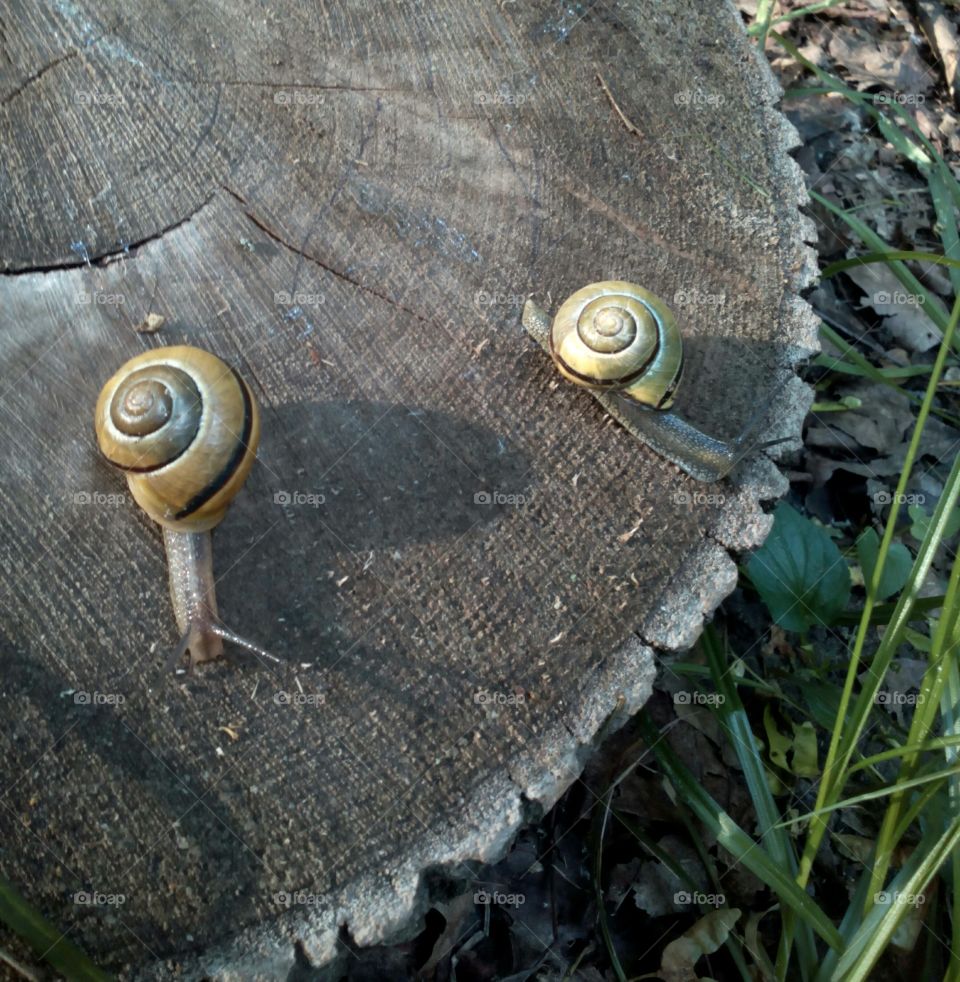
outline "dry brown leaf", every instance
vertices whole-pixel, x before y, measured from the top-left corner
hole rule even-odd
[[[908,39],[879,41],[864,29],[851,27],[841,33],[837,32],[830,40],[828,50],[837,63],[843,67],[851,78],[868,86],[883,85],[896,93],[909,94],[919,94],[927,92],[936,80],[934,74]]]
[[[889,267],[880,263],[852,267],[845,273],[865,294],[864,305],[884,317],[883,325],[901,345],[913,352],[926,352],[939,343],[942,334],[933,323],[925,309],[926,304],[934,305],[946,315],[946,309],[939,297],[928,293],[925,304],[922,297],[909,294]]]
[[[741,914],[739,908],[726,908],[713,911],[699,920],[683,935],[666,946],[661,959],[660,976],[667,982],[695,982],[698,977],[695,970],[696,962],[704,955],[713,953],[725,942]]]
[[[656,917],[683,911],[689,907],[689,902],[684,895],[689,893],[679,878],[659,861],[646,861],[638,868],[632,885],[636,906],[651,916]],[[697,852],[687,841],[669,834],[659,840],[658,845],[678,863],[694,883],[706,882],[706,874]],[[712,892],[704,888],[705,893]]]
[[[851,437],[862,447],[887,455],[900,445],[904,435],[913,425],[912,404],[905,393],[882,384],[861,380],[838,389],[838,397],[843,398],[852,398],[860,400],[860,409],[829,413],[829,419],[823,421]],[[878,473],[872,462],[860,461],[868,464],[873,472]]]
[[[918,12],[921,26],[933,51],[942,66],[944,77],[951,96],[956,102],[957,98],[957,84],[958,62],[960,51],[956,29],[942,5],[934,0],[918,0]]]

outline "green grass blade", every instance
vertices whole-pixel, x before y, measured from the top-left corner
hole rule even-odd
[[[821,337],[839,349],[843,359],[849,359],[851,365],[835,356],[822,353],[816,357],[814,364],[831,372],[843,372],[868,378],[902,393],[916,405],[922,405],[923,399],[919,394],[903,388],[895,379],[899,377],[911,377],[930,374],[931,365],[919,365],[906,368],[886,369],[878,369],[826,322],[821,321]],[[950,413],[932,406],[930,411],[952,425],[960,426],[960,421]]]
[[[933,323],[942,331],[947,327],[948,317],[931,299],[924,285],[902,261],[892,260],[888,264],[890,269],[908,292],[917,298],[917,303]],[[886,242],[865,223],[845,209],[841,208],[818,192],[811,190],[809,196],[839,218],[867,245],[875,251],[889,252],[893,251]]]
[[[627,982],[627,977],[618,956],[609,923],[606,907],[606,901],[602,885],[602,865],[603,843],[607,822],[610,812],[610,804],[613,788],[612,786],[602,798],[599,812],[592,823],[593,855],[592,877],[598,926],[606,947],[610,963],[618,982]]]
[[[0,919],[16,934],[30,945],[38,955],[68,979],[78,982],[110,982],[111,976],[97,968],[79,948],[67,940],[64,933],[48,921],[23,898],[13,885],[0,877]]]
[[[831,738],[815,808],[820,809],[836,801],[845,780],[846,770],[874,703],[876,694],[895,651],[895,645],[909,622],[912,609],[944,532],[949,509],[955,507],[960,488],[960,458],[956,459],[908,580],[896,604],[894,613],[871,665],[870,683],[864,686],[852,712],[849,728],[845,723],[858,674],[877,589],[896,526],[899,510],[919,449],[921,437],[960,317],[960,299],[958,297],[942,340],[908,448],[879,549],[877,563],[858,627],[838,712],[837,722]],[[814,820],[801,860],[798,883],[805,886],[826,827],[825,822]]]
[[[938,870],[960,844],[960,815],[947,826],[942,834],[929,844],[930,837],[925,836],[897,875],[884,891],[897,899],[890,907],[874,903],[839,960],[834,977],[845,982],[860,982],[869,978],[870,973],[907,912],[909,898],[921,895]]]
[[[841,3],[847,2],[847,0],[818,0],[818,1],[797,9],[785,13],[773,19],[772,23],[776,25],[802,18],[809,15],[837,6]],[[751,25],[748,33],[756,34],[755,25]]]
[[[944,598],[941,594],[933,597],[920,597],[914,603],[912,609],[912,615],[914,619],[921,620],[924,615],[943,606]],[[874,625],[885,625],[895,616],[897,605],[895,601],[876,605],[873,609],[871,621]],[[854,625],[859,623],[863,614],[859,612],[851,612],[840,615],[837,619],[836,624]]]
[[[952,658],[947,667],[947,682],[941,698],[941,714],[943,723],[944,739],[955,738],[960,744],[960,672],[956,660]],[[960,915],[955,907],[960,894],[960,850],[951,853],[950,883],[952,887],[953,907],[951,923],[952,952],[960,952]],[[960,814],[960,782],[955,779],[950,782],[949,797],[951,814]],[[950,763],[960,762],[960,755],[956,743],[944,748],[946,760]]]
[[[841,800],[821,809],[814,809],[800,816],[786,820],[779,824],[784,828],[806,822],[812,818],[819,817],[841,809],[855,807],[866,802],[894,796],[913,788],[933,784],[943,786],[949,778],[960,774],[960,763],[943,770],[897,782],[895,785],[888,785]]]
[[[958,232],[955,202],[950,193],[949,186],[954,183],[952,175],[944,175],[940,167],[936,167],[927,179],[937,219],[936,227],[942,242],[945,256],[960,256],[960,236]],[[960,293],[960,264],[955,260],[948,264],[948,272],[955,295]]]
[[[839,932],[812,897],[799,887],[789,872],[774,862],[762,845],[747,835],[693,777],[668,745],[651,720],[646,710],[642,710],[638,718],[641,734],[657,760],[663,774],[670,782],[682,800],[717,839],[718,843],[739,862],[761,879],[776,893],[782,905],[789,908],[831,946],[838,947],[842,944]]]
[[[875,263],[887,263],[893,261],[915,261],[947,266],[954,270],[960,271],[960,260],[937,253],[907,250],[872,251],[859,256],[830,263],[821,270],[821,278],[826,279],[848,269]]]
[[[852,774],[859,770],[872,767],[879,763],[911,753],[930,753],[940,750],[947,750],[960,747],[960,731],[956,731],[946,736],[925,741],[920,743],[898,746],[865,758],[849,767],[848,774]]]
[[[936,718],[948,675],[945,669],[957,646],[957,623],[960,616],[960,562],[955,560],[952,567],[943,610],[938,621],[931,646],[928,665],[921,683],[919,699],[914,711],[907,740],[908,744],[921,744],[936,727]],[[884,882],[894,848],[897,842],[896,833],[903,808],[906,804],[905,792],[911,785],[911,779],[920,761],[920,753],[914,752],[902,756],[895,792],[889,805],[877,838],[878,857],[873,869],[871,883],[875,891]]]
[[[701,646],[705,654],[716,691],[723,699],[716,709],[716,713],[728,736],[739,761],[757,816],[759,837],[770,857],[792,876],[796,876],[798,861],[790,839],[780,820],[782,816],[770,791],[762,758],[746,713],[731,677],[727,656],[714,628],[708,625],[701,637]],[[817,958],[813,935],[809,925],[801,921],[797,941],[802,976],[809,979],[814,974]],[[778,975],[784,973],[795,926],[793,917],[785,910],[781,950],[783,964],[778,965]]]
[[[774,0],[758,0],[757,9],[755,20],[748,33],[756,37],[759,46],[762,51],[765,46],[768,34],[771,26],[774,4]]]

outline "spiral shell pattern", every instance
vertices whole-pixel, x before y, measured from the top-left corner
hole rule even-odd
[[[125,472],[133,498],[154,520],[171,529],[183,531],[205,531],[220,522],[227,507],[244,482],[253,464],[259,439],[259,412],[248,386],[232,368],[211,353],[189,346],[175,346],[150,350],[126,362],[102,388],[95,411],[95,427],[100,450],[111,463]]]
[[[560,372],[571,381],[590,389],[618,389],[633,400],[652,408],[669,409],[682,376],[683,360],[682,339],[673,315],[661,299],[637,285],[623,281],[602,281],[582,288],[565,301],[554,318],[550,335],[551,354]]]

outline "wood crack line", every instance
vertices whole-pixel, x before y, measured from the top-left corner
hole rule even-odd
[[[14,89],[9,93],[0,101],[0,105],[6,106],[17,97],[26,89],[38,81],[46,74],[50,71],[78,54],[78,50],[74,48],[66,52],[28,76]]]
[[[425,324],[430,324],[430,319],[407,307],[388,296],[376,290],[319,259],[288,241],[280,234],[251,212],[248,202],[237,192],[224,184],[223,189],[241,204],[245,216],[271,239],[283,247],[341,280],[362,291],[369,294]]]
[[[46,265],[37,265],[16,269],[8,269],[0,270],[0,276],[11,278],[31,274],[44,274],[82,267],[103,268],[128,255],[131,250],[139,249],[190,222],[211,202],[216,191],[213,191],[184,217],[137,241],[124,244],[121,248],[98,254],[92,258],[85,258]]]

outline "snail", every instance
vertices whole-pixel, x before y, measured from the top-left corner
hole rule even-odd
[[[227,629],[218,619],[213,571],[211,529],[223,519],[226,509],[247,478],[255,458],[260,432],[259,411],[249,387],[232,368],[211,353],[189,346],[153,348],[129,360],[107,381],[100,393],[95,410],[95,428],[100,451],[110,463],[125,473],[131,494],[139,506],[162,527],[169,571],[170,594],[181,639],[170,660],[175,666],[188,651],[190,667],[221,657],[225,640],[272,661],[280,660]]]
[[[531,299],[526,302],[521,319],[525,328],[551,357],[564,378],[590,390],[600,403],[635,436],[697,480],[713,482],[725,477],[750,448],[750,438],[763,415],[762,411],[736,440],[728,443],[708,436],[670,411],[683,373],[683,342],[673,314],[660,298],[639,286],[625,281],[599,281],[577,291],[562,304],[553,319]]]

